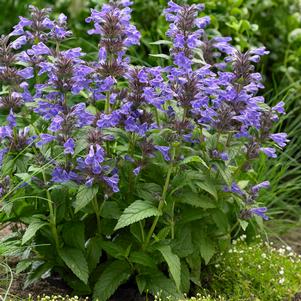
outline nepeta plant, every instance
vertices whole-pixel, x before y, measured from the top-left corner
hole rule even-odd
[[[253,162],[259,156],[276,157],[274,146],[284,147],[288,140],[285,133],[272,134],[273,125],[284,112],[283,102],[272,108],[266,105],[262,96],[257,96],[259,90],[263,88],[261,75],[255,71],[254,65],[267,51],[262,47],[242,54],[230,45],[230,38],[207,36],[205,29],[211,21],[208,17],[197,17],[204,5],[180,6],[170,1],[164,15],[170,24],[167,35],[171,40],[159,42],[169,45],[172,65],[167,67],[132,66],[126,52],[128,48],[139,44],[140,34],[130,22],[131,2],[123,0],[106,3],[100,11],[92,10],[86,21],[91,24],[90,34],[99,36],[99,54],[93,62],[78,48],[66,49],[64,42],[72,33],[68,30],[66,17],[62,14],[54,21],[49,16],[49,10],[30,7],[31,18],[20,17],[20,21],[9,35],[0,37],[0,74],[2,90],[0,100],[3,124],[0,128],[1,144],[1,222],[12,221],[27,225],[26,230],[6,239],[4,245],[23,252],[23,259],[17,267],[17,271],[30,270],[26,285],[51,273],[58,273],[79,294],[93,294],[94,299],[107,300],[124,281],[135,281],[140,292],[156,293],[162,290],[164,295],[178,296],[201,284],[201,265],[210,263],[219,250],[227,248],[232,238],[242,231],[251,232],[262,219],[267,219],[266,209],[256,202],[261,189],[268,188],[270,182],[257,183]]]

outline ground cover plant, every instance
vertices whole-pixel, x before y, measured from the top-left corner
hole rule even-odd
[[[17,231],[1,241],[1,255],[19,255],[22,259],[16,268],[18,272],[29,271],[26,285],[57,272],[79,295],[93,295],[94,300],[107,300],[122,283],[135,283],[141,293],[155,294],[162,291],[162,297],[179,298],[201,286],[201,267],[230,246],[231,240],[244,230],[250,238],[262,224],[262,219],[268,219],[267,208],[256,202],[261,190],[269,188],[269,181],[258,179],[256,161],[276,157],[276,150],[285,146],[288,141],[286,133],[272,133],[273,125],[284,112],[283,101],[270,107],[258,93],[263,87],[261,74],[255,71],[254,65],[269,52],[263,47],[241,52],[232,46],[230,37],[208,36],[205,29],[210,23],[210,17],[198,15],[204,10],[203,5],[182,6],[170,1],[164,13],[170,25],[165,39],[155,43],[170,48],[170,54],[157,54],[158,61],[172,61],[170,65],[149,67],[132,65],[127,54],[128,48],[139,44],[140,34],[130,22],[130,1],[117,1],[102,5],[101,11],[93,10],[86,21],[90,26],[89,34],[98,36],[98,57],[84,54],[80,48],[66,48],[65,42],[73,33],[68,29],[66,16],[61,13],[55,21],[50,18],[48,10],[30,6],[31,18],[22,17],[11,33],[0,39],[1,117],[1,223],[14,222],[23,226]]]

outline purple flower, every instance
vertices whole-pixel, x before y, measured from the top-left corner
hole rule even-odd
[[[227,153],[226,152],[222,152],[221,154],[220,152],[220,158],[224,161],[230,160],[229,159],[229,157]]]
[[[277,157],[276,152],[277,151],[273,148],[267,147],[263,147],[259,149],[261,150],[261,151],[265,153],[268,157],[275,158]]]
[[[267,212],[267,208],[265,207],[257,207],[259,208],[254,208],[250,209],[250,212],[253,214],[257,215],[261,217],[265,220],[268,220],[269,218],[266,214],[265,216],[265,212]]]
[[[16,50],[20,49],[21,47],[27,43],[27,40],[25,36],[21,36],[19,37],[10,44],[11,47]]]
[[[0,149],[0,168],[1,168],[3,160],[5,155],[8,151],[8,149],[6,148],[2,148],[4,149]]]
[[[197,27],[202,29],[206,27],[210,24],[210,17],[208,16],[204,16],[206,17],[198,18],[196,19],[195,23]]]
[[[287,134],[285,133],[278,133],[276,134],[271,134],[270,137],[273,141],[281,147],[287,146],[286,145],[288,141],[289,143],[289,140],[287,138]]]
[[[26,68],[25,68],[21,70],[18,71],[18,75],[19,75],[25,79],[29,79],[34,77],[33,69],[32,67],[28,67]]]
[[[40,147],[51,142],[56,139],[56,137],[52,135],[48,134],[40,134],[40,138],[42,139],[38,142],[37,141],[37,145],[36,143],[37,147]]]
[[[102,147],[97,144],[96,143],[95,148],[92,144],[90,147],[90,149],[89,153],[85,159],[85,161],[84,161],[86,165],[91,167],[93,173],[96,174],[100,174],[102,170],[101,164],[104,160],[104,151]],[[95,149],[96,147],[96,151]]]
[[[111,187],[112,191],[116,193],[117,192],[119,192],[119,188],[118,185],[119,181],[119,177],[118,174],[114,174],[114,175],[110,177],[104,176],[103,178],[106,183]]]
[[[64,119],[59,115],[58,115],[53,118],[51,123],[49,127],[47,128],[51,131],[56,132],[62,129],[62,124],[64,121]]]
[[[237,184],[236,182],[233,182],[230,188],[226,186],[223,190],[226,192],[230,192],[235,193],[242,196],[243,194],[244,196],[244,193]]]
[[[136,167],[133,171],[134,175],[137,176],[140,172],[142,167],[140,166]]]
[[[8,123],[9,127],[13,128],[14,127],[17,125],[16,120],[16,118],[14,114],[13,113],[12,109],[11,109],[9,114],[7,118]]]
[[[7,126],[3,126],[1,127],[0,128],[0,138],[2,139],[12,137],[13,132],[11,128],[12,127]]]
[[[192,61],[188,58],[187,58],[183,52],[180,52],[174,56],[174,58],[175,64],[184,69],[191,69]]]
[[[170,161],[170,158],[169,153],[170,147],[166,146],[158,146],[156,145],[154,146],[156,150],[160,151],[166,161]]]
[[[52,181],[58,183],[64,183],[69,181],[70,179],[68,172],[60,167],[55,167],[52,173]]]
[[[50,50],[43,42],[39,42],[37,45],[33,45],[32,48],[27,51],[27,53],[31,56],[36,55],[34,56],[43,55],[50,55]]]
[[[271,108],[273,109],[271,110],[278,112],[280,114],[285,114],[285,110],[284,107],[285,103],[282,101],[280,102],[275,106]]]
[[[251,188],[252,193],[257,194],[261,188],[262,189],[268,188],[270,187],[270,183],[269,181],[266,181],[262,182],[256,185]]]
[[[67,154],[74,154],[74,150],[75,146],[74,141],[72,138],[69,138],[64,144],[64,153]]]

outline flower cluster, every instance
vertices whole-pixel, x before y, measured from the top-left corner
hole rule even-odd
[[[49,18],[49,9],[30,8],[32,16],[28,19],[21,17],[11,34],[0,39],[1,80],[3,88],[8,87],[1,97],[1,109],[8,111],[7,124],[0,128],[1,137],[4,142],[1,152],[1,159],[8,153],[22,150],[39,135],[36,146],[45,152],[48,147],[53,148],[56,144],[71,161],[63,162],[49,158],[53,164],[52,181],[63,183],[70,181],[92,185],[99,181],[107,184],[114,193],[118,191],[118,165],[123,157],[133,165],[133,172],[136,176],[158,150],[166,161],[170,161],[170,150],[174,141],[194,147],[197,153],[205,146],[214,168],[214,162],[222,160],[231,166],[236,158],[231,152],[232,144],[239,144],[239,152],[246,157],[241,170],[250,170],[252,161],[262,152],[271,158],[276,156],[275,149],[270,146],[271,141],[283,148],[288,141],[285,133],[271,134],[273,124],[284,111],[282,102],[272,108],[267,107],[262,96],[257,96],[258,91],[263,88],[261,75],[255,71],[254,63],[258,62],[261,56],[269,53],[263,47],[242,53],[230,46],[230,38],[214,37],[209,39],[204,30],[210,23],[210,17],[198,17],[198,13],[204,9],[203,5],[181,6],[170,1],[165,16],[170,25],[167,35],[174,42],[170,52],[173,63],[170,67],[132,67],[126,53],[129,47],[139,44],[140,34],[130,22],[130,2],[119,1],[103,5],[102,11],[92,10],[86,21],[95,25],[88,34],[99,35],[99,53],[96,61],[86,61],[80,48],[60,50],[60,43],[72,34],[67,28],[66,16],[61,14],[56,21]],[[257,214],[265,218],[265,208],[252,208],[260,188],[268,186],[262,183],[252,187],[249,192],[243,191],[234,181],[231,187],[226,186],[221,190],[241,196],[247,208],[242,209],[241,216],[245,217]],[[24,102],[32,104],[22,111],[30,111],[41,117],[42,131],[33,130],[34,136],[29,136],[30,126],[17,131],[15,111],[20,111]],[[117,138],[104,132],[117,127],[128,133],[130,148],[126,156],[112,151],[112,142]],[[170,130],[163,145],[153,140],[153,133]],[[88,132],[83,146],[77,151],[80,130]],[[216,138],[214,143],[207,143],[209,134]],[[93,105],[93,110],[86,110],[89,103]],[[127,86],[119,85],[118,81],[127,82]],[[33,84],[31,79],[35,76],[37,81]]]
[[[169,24],[167,35],[170,40],[169,66],[133,66],[127,53],[129,48],[139,44],[140,34],[131,21],[131,0],[116,0],[104,5],[100,11],[92,9],[86,22],[92,24],[88,34],[99,36],[99,53],[91,60],[80,48],[66,48],[65,40],[73,34],[67,29],[67,17],[61,13],[56,20],[51,19],[49,10],[30,7],[30,18],[21,17],[11,34],[0,37],[0,110],[1,114],[0,139],[0,197],[6,206],[5,219],[33,223],[37,232],[35,246],[48,244],[58,256],[59,261],[51,260],[39,249],[48,271],[49,264],[83,292],[90,292],[88,268],[94,282],[94,270],[103,264],[111,271],[109,263],[125,269],[124,275],[146,270],[140,267],[140,258],[155,256],[149,273],[143,273],[135,278],[147,285],[153,282],[148,277],[154,276],[166,283],[165,273],[160,274],[162,258],[177,258],[190,265],[190,270],[202,270],[195,258],[201,258],[207,264],[213,256],[221,237],[229,240],[250,224],[254,227],[253,216],[268,219],[267,208],[259,204],[261,191],[269,188],[269,181],[256,181],[256,161],[258,157],[276,157],[276,150],[285,146],[288,141],[286,133],[273,133],[273,126],[285,112],[283,101],[270,108],[259,94],[263,88],[262,79],[255,66],[262,56],[268,54],[264,47],[241,53],[234,48],[229,37],[211,37],[206,34],[206,28],[210,23],[210,17],[199,17],[204,5],[182,6],[170,1],[164,13]],[[87,268],[79,272],[73,260],[79,256]],[[179,291],[180,277],[171,270],[171,274]],[[74,240],[69,237],[73,230],[79,235]],[[24,234],[22,245],[32,238]],[[106,275],[105,270],[101,273],[99,284]],[[197,224],[201,220],[205,221],[201,230]],[[61,272],[70,268],[74,275]],[[74,254],[67,261],[64,254]],[[130,231],[122,229],[131,225]],[[41,229],[47,224],[49,230]]]

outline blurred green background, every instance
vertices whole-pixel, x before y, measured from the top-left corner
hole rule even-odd
[[[277,160],[259,162],[259,172],[256,176],[258,181],[266,179],[270,180],[272,188],[262,194],[262,200],[269,208],[273,218],[270,224],[269,231],[273,231],[278,234],[291,225],[296,226],[301,220],[301,84],[301,0],[186,0],[173,0],[179,4],[188,3],[205,3],[206,7],[204,14],[210,15],[212,20],[208,33],[233,37],[233,42],[240,50],[245,51],[250,48],[265,45],[271,54],[265,58],[259,67],[264,76],[266,88],[263,92],[267,100],[271,104],[284,100],[288,113],[279,124],[277,130],[288,132],[291,142],[279,156]],[[86,32],[90,26],[84,22],[89,13],[90,8],[98,8],[106,1],[100,0],[60,0],[56,1],[44,0],[0,0],[0,34],[8,33],[14,24],[18,22],[18,15],[28,16],[28,5],[33,4],[40,8],[47,7],[53,7],[53,17],[62,12],[69,16],[69,24],[75,35],[68,42],[68,46],[81,47],[93,57],[97,51],[97,37],[88,36]],[[142,34],[142,42],[140,46],[132,49],[130,54],[133,63],[144,65],[154,65],[158,63],[157,59],[149,55],[167,51],[159,45],[151,45],[150,43],[165,38],[164,34],[168,26],[162,14],[163,9],[167,6],[167,0],[134,0],[133,11],[133,21]],[[167,63],[162,60],[161,64]]]

